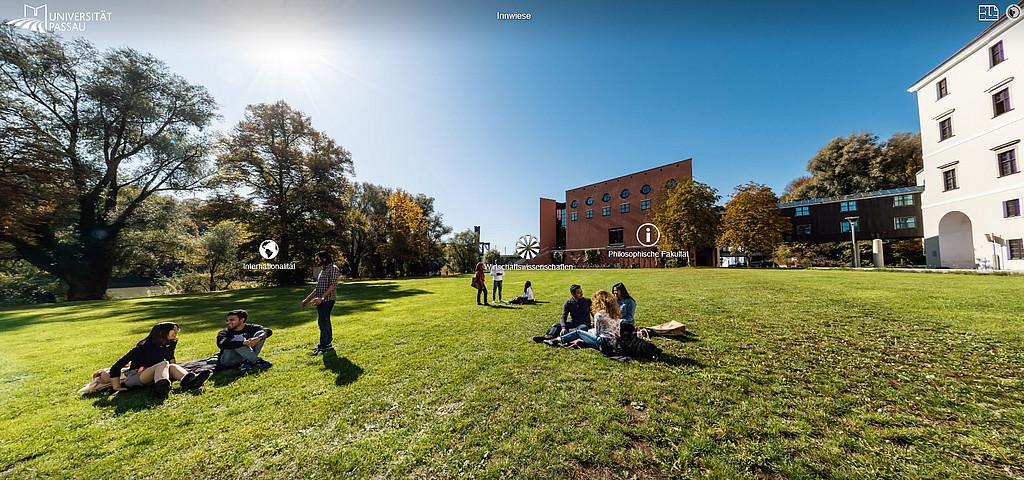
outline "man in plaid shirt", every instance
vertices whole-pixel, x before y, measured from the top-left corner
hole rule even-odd
[[[320,251],[315,256],[315,261],[322,267],[317,277],[317,284],[314,290],[300,303],[304,308],[311,300],[317,308],[318,325],[320,332],[319,344],[314,349],[310,356],[317,356],[333,348],[332,341],[332,328],[330,316],[336,300],[336,292],[337,282],[340,276],[340,270],[334,263],[329,253],[325,251]]]

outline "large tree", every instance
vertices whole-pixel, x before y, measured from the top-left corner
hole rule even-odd
[[[387,202],[388,211],[383,223],[380,227],[383,235],[383,240],[379,246],[379,250],[385,260],[387,274],[407,275],[411,264],[422,256],[428,246],[428,224],[422,208],[414,201],[412,196],[402,190],[397,190],[388,197]]]
[[[202,133],[215,115],[216,104],[204,87],[192,84],[171,72],[161,60],[126,47],[101,53],[84,40],[65,41],[53,35],[24,34],[9,26],[0,26],[0,168],[0,197],[6,200],[0,212],[0,242],[11,245],[19,256],[66,282],[69,300],[96,299],[104,295],[115,263],[122,234],[142,204],[157,192],[187,190],[199,187],[207,174],[207,143]]]
[[[688,253],[688,265],[695,266],[697,250],[714,246],[719,233],[720,219],[719,211],[715,204],[720,198],[715,188],[688,178],[668,190],[663,201],[658,203],[653,210],[652,221],[657,224],[661,232],[661,239],[657,248],[664,251],[683,250]]]
[[[451,239],[444,246],[446,266],[447,271],[454,273],[468,273],[472,272],[478,260],[478,246],[476,233],[471,229],[467,229],[453,235]]]
[[[789,219],[781,214],[777,205],[779,200],[769,186],[751,182],[736,187],[733,196],[727,204],[720,235],[716,244],[720,247],[728,247],[732,250],[753,254],[772,255],[783,240],[783,235],[792,227]]]
[[[348,177],[353,171],[352,155],[323,132],[313,128],[311,119],[282,101],[247,106],[244,118],[223,141],[223,152],[217,157],[220,170],[218,185],[247,187],[260,202],[256,214],[260,233],[278,243],[280,261],[297,263],[306,267],[295,271],[281,270],[273,272],[280,283],[300,283],[309,273],[311,255],[319,250],[339,250],[341,245],[335,245],[343,232],[351,186]]]

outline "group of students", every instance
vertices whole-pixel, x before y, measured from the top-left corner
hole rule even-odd
[[[155,393],[159,398],[167,398],[173,381],[179,381],[182,388],[195,390],[200,388],[213,373],[209,370],[190,372],[176,362],[175,354],[180,326],[172,322],[162,322],[153,327],[147,337],[138,342],[129,352],[115,362],[108,372],[111,387],[118,392],[135,387],[152,386]],[[226,317],[226,327],[217,334],[216,344],[219,349],[216,368],[237,368],[242,371],[271,368],[272,364],[259,356],[267,340],[273,333],[271,329],[260,325],[247,323],[248,313],[244,310],[231,310]],[[320,267],[315,288],[299,303],[303,307],[311,303],[317,307],[318,327],[320,332],[319,341],[310,356],[317,356],[333,349],[331,315],[336,299],[337,284],[341,273],[328,252],[322,251],[315,255],[314,260]],[[120,374],[124,368],[125,381],[121,383]]]
[[[531,282],[526,280],[522,294],[507,302],[503,302],[502,296],[504,268],[496,264],[491,266],[490,273],[492,280],[492,286],[491,301],[501,302],[511,304],[528,304],[535,303],[535,299]],[[484,270],[485,266],[483,262],[478,262],[475,268],[475,274],[471,284],[477,290],[477,305],[490,305],[488,302],[488,291],[486,286]],[[484,301],[481,303],[481,296]]]
[[[581,285],[572,284],[569,289],[571,297],[563,304],[563,310],[559,323],[554,324],[545,335],[533,337],[533,341],[555,346],[591,347],[601,349],[603,343],[615,343],[626,330],[635,331],[634,317],[636,310],[636,302],[631,296],[623,283],[616,283],[610,292],[603,290],[597,292],[589,299],[585,297]]]

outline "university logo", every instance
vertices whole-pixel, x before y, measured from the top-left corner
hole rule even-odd
[[[46,27],[47,11],[48,5],[46,4],[36,7],[25,4],[24,7],[23,18],[12,20],[7,22],[8,25],[12,25],[16,27],[25,29],[40,33],[46,33]]]

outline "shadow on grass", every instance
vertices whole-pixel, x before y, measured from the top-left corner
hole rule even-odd
[[[491,303],[489,306],[494,309],[509,309],[518,310],[522,308],[520,307],[519,307],[508,305],[503,304]]]
[[[702,369],[704,368],[704,364],[697,360],[691,358],[678,356],[667,352],[663,352],[653,359],[639,359],[638,361],[645,363],[663,363],[672,366],[685,366],[694,367]]]
[[[336,374],[336,385],[341,386],[349,384],[353,382],[363,373],[363,369],[346,358],[338,356],[336,352],[332,349],[322,354],[322,358],[324,366]]]
[[[660,335],[652,335],[652,338],[660,338],[674,341],[682,343],[694,342],[698,342],[700,341],[699,337],[694,334],[690,332],[687,332],[683,335],[664,336]]]
[[[164,400],[158,399],[151,390],[150,388],[137,388],[111,394],[109,391],[87,394],[85,398],[96,398],[92,406],[104,408],[114,407],[115,415],[119,416],[126,413],[142,411],[163,404]]]

